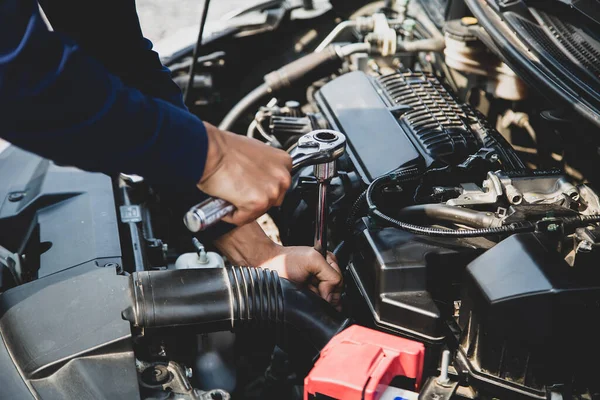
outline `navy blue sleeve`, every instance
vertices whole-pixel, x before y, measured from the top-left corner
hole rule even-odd
[[[180,88],[172,80],[170,71],[162,65],[157,53],[153,51],[151,42],[144,38],[138,17],[135,0],[112,0],[92,1],[70,0],[38,0],[50,22],[54,31],[59,32],[73,39],[81,49],[98,61],[112,74],[120,78],[125,85],[136,88],[147,95],[168,101],[177,106],[185,109]]]
[[[202,176],[208,146],[205,128],[201,121],[182,107],[178,91],[174,89],[172,94],[164,95],[164,84],[152,94],[152,83],[146,86],[145,93],[131,86],[137,77],[124,73],[124,80],[111,73],[110,68],[61,32],[49,32],[39,14],[37,3],[32,0],[0,0],[0,136],[18,146],[63,164],[72,165],[88,170],[114,174],[120,172],[140,174],[152,182],[195,184]],[[110,31],[110,19],[107,24]]]

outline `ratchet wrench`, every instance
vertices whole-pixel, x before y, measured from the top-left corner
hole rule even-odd
[[[292,159],[292,174],[301,168],[312,165],[330,164],[340,157],[345,152],[346,138],[342,133],[336,131],[323,129],[324,130],[316,130],[302,136],[298,141],[297,145],[290,152]],[[202,231],[210,227],[235,210],[235,206],[224,200],[216,198],[209,198],[191,208],[184,217],[184,223],[191,232],[197,232]]]

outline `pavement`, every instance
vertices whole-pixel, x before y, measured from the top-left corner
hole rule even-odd
[[[158,43],[179,32],[193,29],[197,32],[201,14],[204,4],[204,0],[138,0],[136,1],[143,32],[146,37],[155,43]],[[215,21],[228,12],[249,4],[259,3],[261,0],[212,0],[209,7],[208,21]]]

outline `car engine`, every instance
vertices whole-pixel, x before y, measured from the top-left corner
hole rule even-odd
[[[334,252],[345,277],[341,312],[306,290],[266,270],[231,265],[210,244],[222,225],[194,235],[180,221],[192,206],[205,200],[198,191],[148,183],[136,176],[108,177],[58,165],[12,147],[0,154],[3,205],[0,209],[0,333],[0,361],[9,398],[77,399],[88,398],[197,399],[599,399],[599,346],[594,339],[600,315],[600,198],[594,185],[599,169],[598,143],[600,30],[592,2],[540,2],[480,0],[401,0],[370,3],[358,1],[279,3],[248,11],[267,15],[261,24],[233,24],[232,31],[209,42],[194,87],[192,113],[224,116],[221,128],[240,132],[292,153],[308,133],[334,131],[346,137],[345,151],[331,166],[336,172],[325,177],[319,167],[299,167],[284,203],[259,220],[277,243],[323,247]],[[260,63],[245,76],[264,76],[264,82],[252,92],[245,80],[235,89],[226,82],[248,67],[242,60],[255,52],[273,53],[267,38],[277,30],[287,28],[295,61]],[[190,54],[166,60],[177,83],[185,82]]]

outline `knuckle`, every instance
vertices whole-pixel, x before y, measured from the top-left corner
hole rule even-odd
[[[268,207],[269,202],[266,196],[258,192],[256,192],[249,196],[249,202],[248,200],[249,208],[253,211],[254,211],[258,209],[263,209],[267,207]]]
[[[335,278],[332,278],[332,283],[336,286],[338,286],[342,284],[343,280],[342,276],[338,273],[335,276]]]
[[[281,178],[281,184],[284,188],[286,190],[290,187],[292,180],[291,176],[286,170],[286,172]]]
[[[280,189],[279,185],[275,184],[271,184],[268,190],[269,196],[270,199],[274,201],[278,198],[280,193]]]

